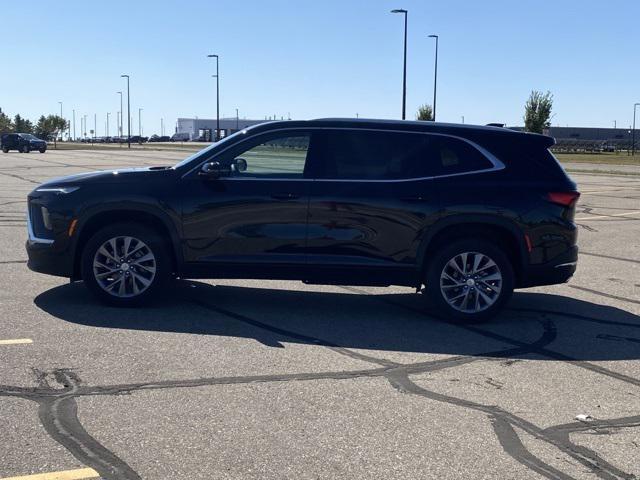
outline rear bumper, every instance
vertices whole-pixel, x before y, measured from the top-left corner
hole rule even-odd
[[[559,255],[551,261],[543,264],[529,265],[524,268],[519,282],[516,288],[524,288],[565,283],[572,277],[576,270],[578,257],[578,246],[573,246],[563,254]]]

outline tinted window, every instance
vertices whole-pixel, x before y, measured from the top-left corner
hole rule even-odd
[[[469,172],[487,169],[493,166],[491,162],[479,151],[474,146],[463,140],[444,136],[432,135],[430,138],[429,159],[427,163],[423,165],[425,176],[434,175],[443,175]]]
[[[322,134],[322,140],[315,143],[314,149],[318,156],[323,178],[340,179],[390,180],[416,178],[461,173],[492,168],[491,162],[473,146],[462,140],[446,136],[416,133],[404,133],[373,131],[338,130]]]
[[[266,137],[262,136],[262,140],[249,141],[233,149],[231,153],[225,155],[221,163],[236,165],[243,159],[246,163],[246,170],[240,171],[233,169],[232,177],[285,178],[302,178],[304,174],[311,135],[305,133]]]
[[[419,166],[425,157],[428,145],[428,138],[421,134],[409,134],[390,132],[346,130],[337,130],[321,134],[321,140],[316,143],[318,160],[322,167],[321,177],[335,179],[367,179],[376,180],[409,178],[419,176]]]

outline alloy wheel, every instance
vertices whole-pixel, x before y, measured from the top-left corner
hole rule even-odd
[[[445,264],[440,276],[440,291],[449,306],[463,313],[476,313],[485,310],[493,305],[500,297],[503,281],[502,274],[496,262],[486,255],[478,252],[465,252],[456,255]]]
[[[96,251],[93,261],[93,272],[95,280],[102,289],[111,295],[121,298],[138,296],[147,290],[152,284],[156,274],[157,264],[155,255],[148,245],[135,237],[127,236],[118,236],[105,241]]]

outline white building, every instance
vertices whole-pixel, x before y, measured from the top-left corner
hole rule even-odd
[[[190,140],[196,140],[200,138],[206,141],[210,141],[215,137],[216,125],[216,119],[182,118],[178,118],[176,130],[176,134],[183,134]],[[221,118],[219,122],[220,134],[221,138],[250,126],[265,122],[267,120],[256,120],[229,118]]]

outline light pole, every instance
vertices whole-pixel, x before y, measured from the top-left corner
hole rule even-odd
[[[635,140],[636,120],[636,109],[640,104],[640,103],[635,103],[634,106],[633,122],[632,133],[632,156],[636,155],[635,154]]]
[[[123,114],[122,116],[123,108],[123,102],[122,91],[121,91],[116,92],[120,95],[120,104],[119,119],[119,123],[118,127],[119,131],[119,136],[122,137],[123,131],[122,133],[123,127],[123,118],[122,120]]]
[[[164,123],[163,118],[159,119],[161,120],[161,136],[164,136]]]
[[[219,141],[220,130],[220,126],[219,122],[220,118],[219,113],[219,56],[216,54],[210,54],[207,58],[216,58],[216,75],[213,76],[216,78],[216,132],[215,141]]]
[[[240,130],[239,129],[239,112],[237,107],[236,110],[236,131]]]
[[[64,119],[63,114],[63,103],[62,101],[58,101],[58,102],[60,106],[60,118]],[[63,130],[61,133],[61,142],[62,140],[63,134]]]
[[[84,128],[83,133],[84,131],[83,137],[86,138],[87,122],[87,116],[86,114],[82,117],[84,117]]]
[[[107,112],[106,117],[106,135],[108,138],[109,134],[109,120],[110,112]]]
[[[143,109],[144,108],[140,108],[138,109],[139,111],[139,135],[141,138],[142,134],[142,130],[141,117],[141,113]]]
[[[94,114],[94,132],[93,134],[94,142],[97,135],[97,114]]]
[[[127,97],[128,119],[128,147],[130,150],[131,146],[131,125],[130,104],[130,79],[129,75],[122,74],[120,78],[126,78],[127,80]]]
[[[433,105],[433,121],[437,120],[436,119],[436,110],[437,88],[437,81],[438,59],[438,53],[439,35],[429,35],[429,38],[435,38],[435,57],[434,78],[434,82]]]
[[[73,118],[72,116],[73,122],[73,141],[76,141],[76,134],[75,117],[75,109],[73,109]]]
[[[393,13],[400,13],[404,14],[404,51],[403,74],[403,83],[402,106],[402,119],[405,120],[406,118],[406,81],[407,59],[407,23],[408,11],[404,9],[395,9],[390,12]]]

